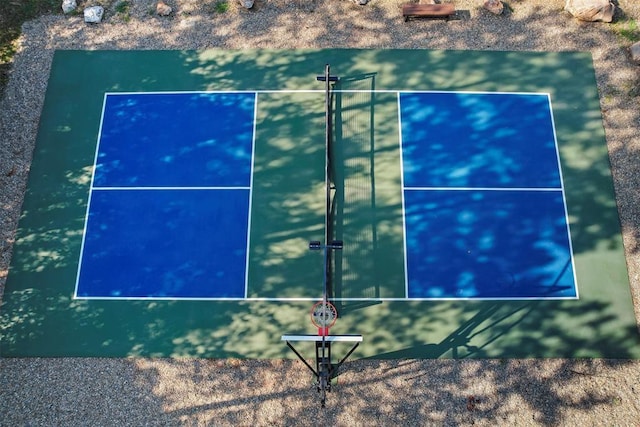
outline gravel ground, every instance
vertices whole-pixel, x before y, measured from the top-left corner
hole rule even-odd
[[[322,423],[336,425],[597,425],[638,426],[640,422],[640,362],[624,360],[432,360],[362,361],[350,362],[328,400],[328,408],[321,410],[305,367],[299,362],[284,360],[267,361],[144,359],[62,359],[0,359],[0,425],[305,425]],[[628,62],[629,41],[614,34],[619,25],[580,23],[563,12],[563,0],[511,0],[504,16],[495,17],[481,8],[481,0],[454,0],[464,19],[454,22],[423,21],[403,24],[399,10],[402,0],[373,0],[365,7],[343,0],[257,0],[254,10],[247,11],[232,2],[224,13],[217,12],[216,0],[168,0],[175,13],[166,19],[154,15],[155,0],[132,0],[129,13],[117,13],[113,1],[100,1],[108,6],[104,23],[92,26],[84,24],[81,16],[46,16],[25,24],[9,84],[0,106],[0,295],[3,290],[54,49],[174,49],[233,48],[319,48],[342,47],[560,51],[585,49],[593,53],[637,319],[640,315],[640,85],[640,68]],[[626,15],[640,21],[640,3],[635,0],[617,0]]]

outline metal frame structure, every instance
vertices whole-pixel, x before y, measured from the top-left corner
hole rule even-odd
[[[342,365],[355,350],[363,339],[362,335],[306,335],[283,335],[281,338],[286,344],[315,376],[317,390],[320,394],[322,407],[326,407],[326,393],[331,391],[331,380],[337,377],[339,369]],[[292,344],[293,341],[310,341],[315,343],[315,368],[310,364]],[[332,363],[331,346],[335,342],[348,342],[355,343],[342,359],[336,363]]]
[[[340,367],[362,342],[362,335],[329,335],[329,328],[334,324],[337,317],[337,311],[329,302],[329,285],[331,278],[331,262],[330,251],[343,250],[343,242],[339,240],[333,240],[331,229],[331,193],[332,189],[331,176],[332,105],[331,82],[337,82],[339,78],[330,74],[330,65],[326,63],[324,76],[318,76],[316,80],[325,82],[325,125],[326,129],[325,154],[326,219],[325,226],[325,242],[313,241],[309,243],[309,250],[323,250],[324,257],[323,290],[322,302],[313,306],[322,305],[322,313],[316,317],[312,312],[312,321],[318,328],[318,335],[283,335],[282,339],[296,355],[313,373],[317,381],[317,390],[320,394],[322,408],[326,403],[326,393],[331,391],[331,380],[337,376]],[[296,348],[290,343],[294,341],[313,341],[315,345],[315,368],[311,366]],[[332,363],[331,346],[332,342],[352,342],[356,343],[337,364]]]

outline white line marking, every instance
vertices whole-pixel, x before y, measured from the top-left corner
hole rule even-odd
[[[77,270],[76,275],[76,280],[73,298],[79,298],[77,296],[80,278],[84,251],[87,233],[88,222],[91,202],[92,194],[92,189],[96,173],[101,137],[103,128],[104,118],[106,108],[107,94],[105,93],[103,100],[102,109],[98,132],[96,143],[92,173],[87,199],[87,205],[85,213],[84,223],[82,235],[82,240],[80,250]]]
[[[566,230],[570,253],[574,287],[576,295],[576,299],[579,299],[579,290],[572,243],[567,204],[562,170],[562,166],[560,156],[560,150],[558,144],[556,129],[551,99],[550,95],[547,95],[548,100],[550,117],[553,134],[558,170],[562,192],[563,205],[565,218]]]
[[[399,144],[400,162],[400,185],[401,195],[402,219],[403,245],[404,255],[403,253],[404,263],[404,282],[405,299],[409,299],[409,288],[408,265],[407,231],[406,220],[406,215],[404,189],[405,189],[404,178],[403,142],[402,131],[402,119],[401,114],[402,114],[400,94],[398,92],[397,97]]]
[[[250,242],[251,230],[252,208],[253,178],[254,178],[255,152],[257,123],[258,105],[258,95],[257,92],[254,96],[253,134],[252,139],[251,169],[250,172],[249,199],[247,225],[246,248],[245,257],[245,272],[244,295],[245,300],[248,296],[249,284],[249,266]]]
[[[73,299],[86,300],[140,301],[219,301],[223,302],[227,301],[231,302],[236,301],[241,302],[245,301],[250,302],[317,302],[319,298],[299,297],[284,297],[280,298],[266,297],[181,297],[177,296],[167,297],[130,297],[124,296],[120,297],[106,296],[77,296]],[[472,301],[526,301],[549,300],[575,300],[579,298],[575,297],[470,297],[454,297],[406,298],[333,298],[330,302],[371,302],[376,303],[410,301],[457,301],[461,300]]]
[[[190,190],[251,190],[250,186],[201,186],[203,187],[195,186],[190,186],[182,187],[176,186],[158,187],[150,186],[146,187],[142,186],[133,186],[131,187],[93,187],[91,191],[172,191],[177,190],[181,191]]]
[[[122,95],[178,95],[182,94],[186,95],[205,94],[248,94],[309,93],[325,94],[325,89],[304,89],[258,90],[236,90],[231,89],[227,90],[191,91],[161,91],[139,92],[106,92],[105,95],[113,95],[117,96]],[[540,92],[520,92],[498,91],[494,92],[488,91],[453,91],[431,90],[382,89],[369,90],[345,89],[332,90],[333,93],[387,93],[400,94],[404,93],[413,94],[472,94],[499,95],[549,95],[548,93]]]
[[[301,90],[222,90],[200,91],[162,91],[140,92],[107,92],[108,95],[117,96],[124,95],[122,96],[139,95],[186,95],[209,94],[267,94],[290,93],[314,93],[323,94],[326,92],[322,89],[309,89],[307,90],[303,89]]]
[[[411,191],[491,191],[534,192],[559,192],[563,190],[561,187],[553,187],[545,188],[533,187],[529,188],[525,187],[404,187],[404,190]]]

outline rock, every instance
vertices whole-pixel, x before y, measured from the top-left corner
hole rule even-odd
[[[89,7],[84,9],[84,21],[87,23],[100,23],[102,19],[104,12],[104,8],[100,6]]]
[[[630,47],[631,58],[635,63],[640,64],[640,41],[635,43]]]
[[[247,9],[251,9],[252,8],[254,4],[254,0],[239,0],[240,4]]]
[[[609,23],[612,22],[615,11],[615,5],[609,0],[566,0],[565,6],[565,10],[579,20],[591,22],[600,21]]]
[[[172,8],[168,5],[162,1],[158,1],[156,8],[156,13],[161,16],[169,16],[172,12]]]
[[[62,5],[62,9],[64,14],[67,14],[72,12],[77,9],[77,4],[76,0],[63,0]]]
[[[499,0],[487,0],[486,2],[485,0],[483,7],[487,10],[496,15],[499,15],[503,13],[504,8],[504,4]]]

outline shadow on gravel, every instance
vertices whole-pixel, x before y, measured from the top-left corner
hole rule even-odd
[[[441,425],[493,424],[497,423],[520,424],[526,421],[546,425],[571,423],[571,415],[591,414],[601,408],[607,408],[613,419],[625,408],[632,410],[633,403],[622,399],[633,386],[633,379],[623,380],[614,389],[602,387],[603,381],[610,379],[632,363],[623,361],[518,360],[468,361],[440,360],[436,361],[398,360],[392,362],[360,361],[348,363],[327,397],[327,408],[320,408],[318,396],[306,370],[299,362],[283,361],[184,361],[138,361],[138,386],[152,393],[163,401],[164,415],[187,424],[213,422],[226,425],[241,423],[286,425],[316,423],[336,425],[388,425],[392,423],[433,423]]]

